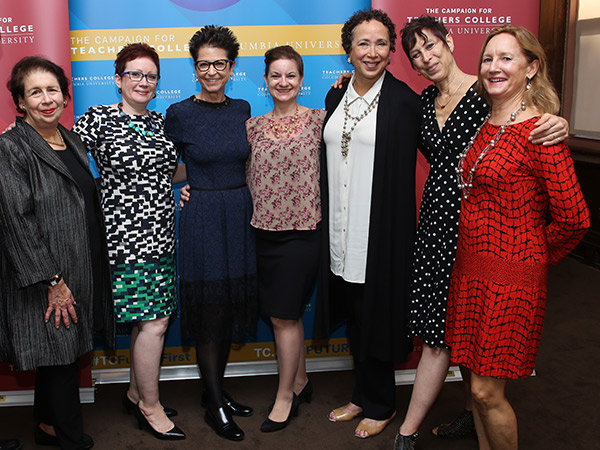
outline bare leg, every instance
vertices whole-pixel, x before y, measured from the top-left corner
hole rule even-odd
[[[300,318],[297,322],[299,346],[298,366],[294,380],[294,393],[299,394],[308,382],[308,377],[306,371],[305,349],[304,342],[304,331],[302,319]]]
[[[135,376],[135,386],[139,395],[139,407],[151,426],[157,431],[163,433],[171,430],[174,426],[173,422],[167,417],[159,400],[159,390],[158,386],[160,367],[164,342],[164,336],[168,325],[169,317],[140,322],[137,325],[138,332],[132,349],[133,359],[133,372]]]
[[[403,423],[400,428],[400,433],[405,436],[410,436],[416,432],[436,399],[444,383],[449,367],[450,354],[449,350],[442,348],[434,348],[424,343],[422,354],[417,368],[415,381],[407,413]]]
[[[473,409],[473,419],[474,419],[478,442],[479,446],[479,450],[491,450],[491,446],[480,417],[476,409]]]
[[[459,366],[460,371],[463,379],[463,383],[465,395],[465,409],[468,411],[473,411],[472,399],[470,386],[471,374],[471,370],[463,366]]]
[[[482,439],[487,438],[490,450],[516,450],[518,446],[517,421],[514,411],[505,396],[505,392],[506,380],[489,377],[483,377],[471,372],[471,390],[474,408],[478,417],[476,424],[478,437],[481,435]]]
[[[136,381],[135,376],[134,352],[135,344],[139,331],[138,324],[135,324],[132,329],[131,335],[130,348],[130,384],[127,393],[128,398],[134,403],[138,403],[140,398]]]
[[[465,404],[464,409],[450,424],[444,424],[434,428],[432,432],[434,435],[447,438],[458,438],[465,437],[473,431],[473,410],[470,383],[470,369],[463,366],[459,366],[463,381],[462,385],[464,389]],[[471,413],[469,417],[468,413]]]
[[[293,399],[293,390],[299,365],[299,360],[301,355],[300,348],[300,338],[297,320],[288,320],[271,317],[275,338],[278,362],[279,382],[276,399],[272,410],[268,418],[276,422],[282,422],[286,420],[289,414]]]

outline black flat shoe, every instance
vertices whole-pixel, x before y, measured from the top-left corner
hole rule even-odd
[[[0,450],[20,450],[22,447],[21,442],[15,439],[9,439],[7,440],[0,440]]]
[[[253,413],[253,409],[249,406],[243,405],[236,402],[229,396],[227,392],[223,391],[223,399],[225,404],[229,409],[232,415],[246,417],[250,417]]]
[[[275,422],[268,418],[262,423],[261,428],[261,432],[267,433],[281,430],[287,427],[293,416],[297,416],[300,402],[299,397],[295,394],[293,394],[293,399],[291,407],[287,419],[283,422]]]
[[[230,416],[229,408],[224,407],[214,408],[206,408],[206,410],[204,418],[206,423],[221,437],[234,441],[239,441],[244,439],[245,435],[244,431],[240,429]]]
[[[223,391],[223,401],[224,405],[228,408],[231,415],[237,416],[248,417],[253,414],[253,408],[249,406],[243,405],[236,402],[231,398],[227,392]],[[201,399],[201,406],[206,407],[209,403],[208,395],[204,392]]]
[[[305,386],[302,390],[298,395],[298,396],[300,403],[304,402],[308,404],[310,404],[312,400],[313,392],[313,388],[312,384],[310,380],[309,379],[307,383]]]
[[[58,437],[50,435],[44,431],[37,425],[34,429],[34,440],[36,444],[46,446],[55,446],[60,447],[60,443]],[[94,444],[93,439],[88,434],[83,434],[82,439],[82,445],[78,448],[82,450],[87,450],[93,448]],[[18,449],[19,447],[15,447]],[[11,448],[7,447],[9,449]]]
[[[176,426],[175,426],[170,430],[166,432],[162,433],[155,430],[150,424],[138,406],[134,411],[136,417],[137,417],[139,429],[145,428],[153,434],[155,438],[162,440],[182,440],[186,438],[185,433]]]
[[[122,403],[127,413],[131,415],[134,414],[137,407],[137,404],[130,400],[126,392],[122,399]],[[167,417],[173,417],[178,415],[178,412],[174,409],[164,406],[163,405],[163,409]]]

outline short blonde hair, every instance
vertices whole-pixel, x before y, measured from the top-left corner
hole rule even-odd
[[[557,114],[560,108],[560,102],[557,93],[548,76],[546,55],[544,51],[534,34],[524,27],[519,27],[507,25],[492,30],[486,39],[481,50],[479,61],[479,69],[481,66],[484,52],[490,40],[497,35],[505,33],[514,36],[529,62],[537,60],[539,65],[537,72],[531,80],[531,88],[524,93],[524,101],[529,105],[533,105],[540,113],[546,113]],[[484,88],[483,79],[479,70],[478,76],[479,86],[481,93],[489,103],[491,100]]]

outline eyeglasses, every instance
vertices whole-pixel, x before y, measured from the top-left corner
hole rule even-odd
[[[145,74],[141,72],[137,71],[127,71],[129,72],[124,72],[120,74],[121,77],[128,74],[129,79],[134,82],[139,82],[145,77],[148,83],[152,84],[156,84],[160,78],[160,75],[153,73],[147,73]]]
[[[212,62],[204,60],[199,60],[194,62],[195,68],[201,72],[206,72],[210,69],[210,65],[214,67],[216,71],[221,71],[225,70],[228,64],[234,61],[225,59],[220,59]]]

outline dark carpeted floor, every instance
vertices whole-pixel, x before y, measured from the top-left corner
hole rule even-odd
[[[537,376],[508,383],[508,395],[518,417],[520,449],[525,450],[600,450],[600,407],[600,383],[598,373],[600,366],[600,272],[569,258],[551,270],[545,328],[536,368]],[[275,376],[232,378],[226,379],[226,388],[238,401],[255,406],[255,414],[249,418],[240,418],[236,421],[246,432],[245,440],[235,443],[219,438],[203,421],[204,410],[200,405],[200,384],[199,380],[162,382],[161,397],[164,403],[180,411],[175,423],[188,434],[187,440],[172,443],[156,440],[148,432],[137,429],[134,419],[124,413],[120,401],[126,385],[101,385],[98,389],[95,404],[84,405],[85,431],[94,437],[96,449],[120,450],[149,449],[286,449],[386,449],[391,450],[396,429],[400,424],[410,397],[411,386],[398,386],[397,391],[398,416],[380,436],[364,440],[353,437],[355,422],[337,424],[327,421],[328,410],[346,403],[352,388],[352,372],[310,374],[316,392],[311,405],[302,405],[299,416],[284,431],[266,435],[258,431],[275,393],[277,380]],[[475,438],[456,441],[448,441],[433,437],[429,430],[434,426],[453,417],[462,407],[462,383],[447,383],[422,427],[417,449],[444,450],[463,450],[478,449]],[[22,441],[24,449],[44,448],[34,445],[32,433],[33,423],[31,407],[0,408],[0,437],[16,437]]]

